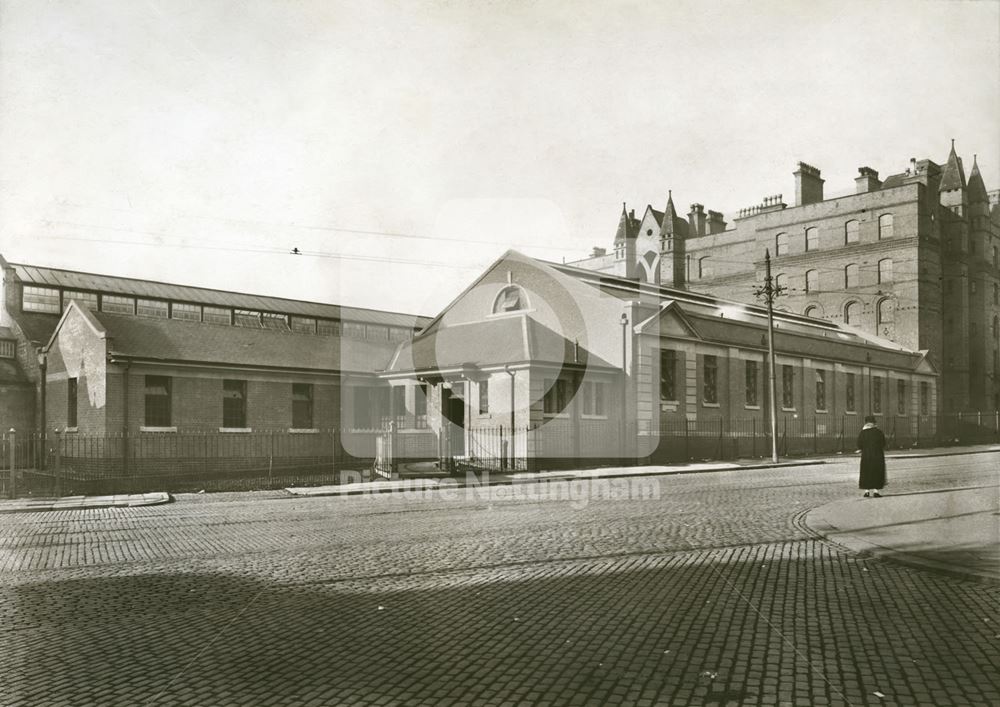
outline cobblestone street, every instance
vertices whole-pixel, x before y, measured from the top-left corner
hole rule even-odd
[[[0,699],[7,705],[539,704],[982,705],[1000,704],[1000,585],[858,556],[815,535],[802,520],[809,509],[857,494],[856,459],[825,465],[664,476],[641,481],[658,487],[658,498],[522,498],[507,487],[414,495],[290,498],[282,492],[183,495],[163,506],[0,515]],[[896,495],[939,489],[976,487],[997,494],[996,454],[911,459],[891,464],[887,499],[864,501],[876,509]]]

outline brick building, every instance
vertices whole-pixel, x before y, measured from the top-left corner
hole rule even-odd
[[[765,249],[772,255],[772,275],[785,290],[775,306],[782,310],[849,326],[916,350],[924,350],[941,374],[940,412],[1000,410],[1000,209],[997,190],[988,193],[975,158],[968,178],[953,145],[943,166],[928,159],[910,161],[908,169],[881,179],[875,169],[861,166],[853,194],[826,199],[820,170],[801,162],[795,171],[795,203],[788,205],[781,194],[765,197],[760,204],[738,211],[728,224],[723,214],[693,203],[686,217],[678,215],[671,192],[662,212],[648,205],[641,216],[623,206],[611,254],[597,248],[593,257],[573,263],[577,267],[739,301],[752,301],[754,289],[763,283]]]
[[[725,433],[729,452],[751,453],[751,441],[762,437],[768,428],[766,314],[762,308],[570,266],[547,263],[510,251],[497,261],[411,341],[402,343],[383,377],[398,391],[401,432],[420,425],[440,434],[453,455],[473,458],[497,453],[493,442],[506,440],[515,457],[542,464],[577,463],[581,460],[640,459],[696,454],[678,440],[691,430],[707,454],[716,453]],[[777,392],[783,428],[812,447],[830,449],[857,432],[863,414],[874,413],[885,430],[903,444],[933,435],[938,375],[925,354],[872,334],[818,319],[780,311],[776,323]]]
[[[409,315],[8,263],[3,258],[3,306],[0,312],[0,386],[3,390],[0,423],[4,429],[62,431],[82,435],[124,434],[130,436],[168,432],[228,432],[293,431],[305,434],[321,429],[378,428],[389,389],[374,375],[388,364],[398,343],[411,337],[428,319]]]

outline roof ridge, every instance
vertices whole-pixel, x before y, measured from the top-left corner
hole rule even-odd
[[[246,292],[205,287],[200,285],[192,285],[174,282],[108,274],[106,273],[92,272],[17,262],[7,262],[12,267],[30,268],[54,271],[76,275],[93,276],[133,282],[137,282],[174,287],[179,287],[223,294],[254,297],[260,297],[291,302],[341,308],[345,309],[394,314],[430,319],[429,315],[422,315],[406,312],[379,309],[311,300],[299,299],[256,292]]]

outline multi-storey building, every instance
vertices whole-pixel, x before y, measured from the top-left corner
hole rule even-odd
[[[1000,209],[997,191],[988,192],[975,158],[968,178],[953,143],[945,164],[911,158],[908,169],[882,179],[872,167],[860,167],[854,193],[826,199],[820,169],[800,162],[795,173],[795,201],[789,206],[781,194],[764,198],[760,204],[739,210],[728,224],[723,215],[693,203],[685,219],[677,214],[671,193],[662,212],[648,205],[641,216],[623,206],[611,254],[596,248],[594,256],[571,264],[587,269],[741,301],[752,301],[765,276],[765,253],[770,253],[774,284],[781,288],[776,308],[851,326],[916,350],[925,350],[941,375],[940,412],[1000,410]]]

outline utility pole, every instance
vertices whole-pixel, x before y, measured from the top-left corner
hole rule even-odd
[[[781,295],[785,289],[783,286],[774,287],[771,272],[771,263],[769,249],[765,249],[765,282],[763,286],[755,290],[755,297],[765,299],[767,310],[768,350],[769,405],[771,431],[772,462],[778,463],[776,383],[773,314],[773,302],[776,297]]]

